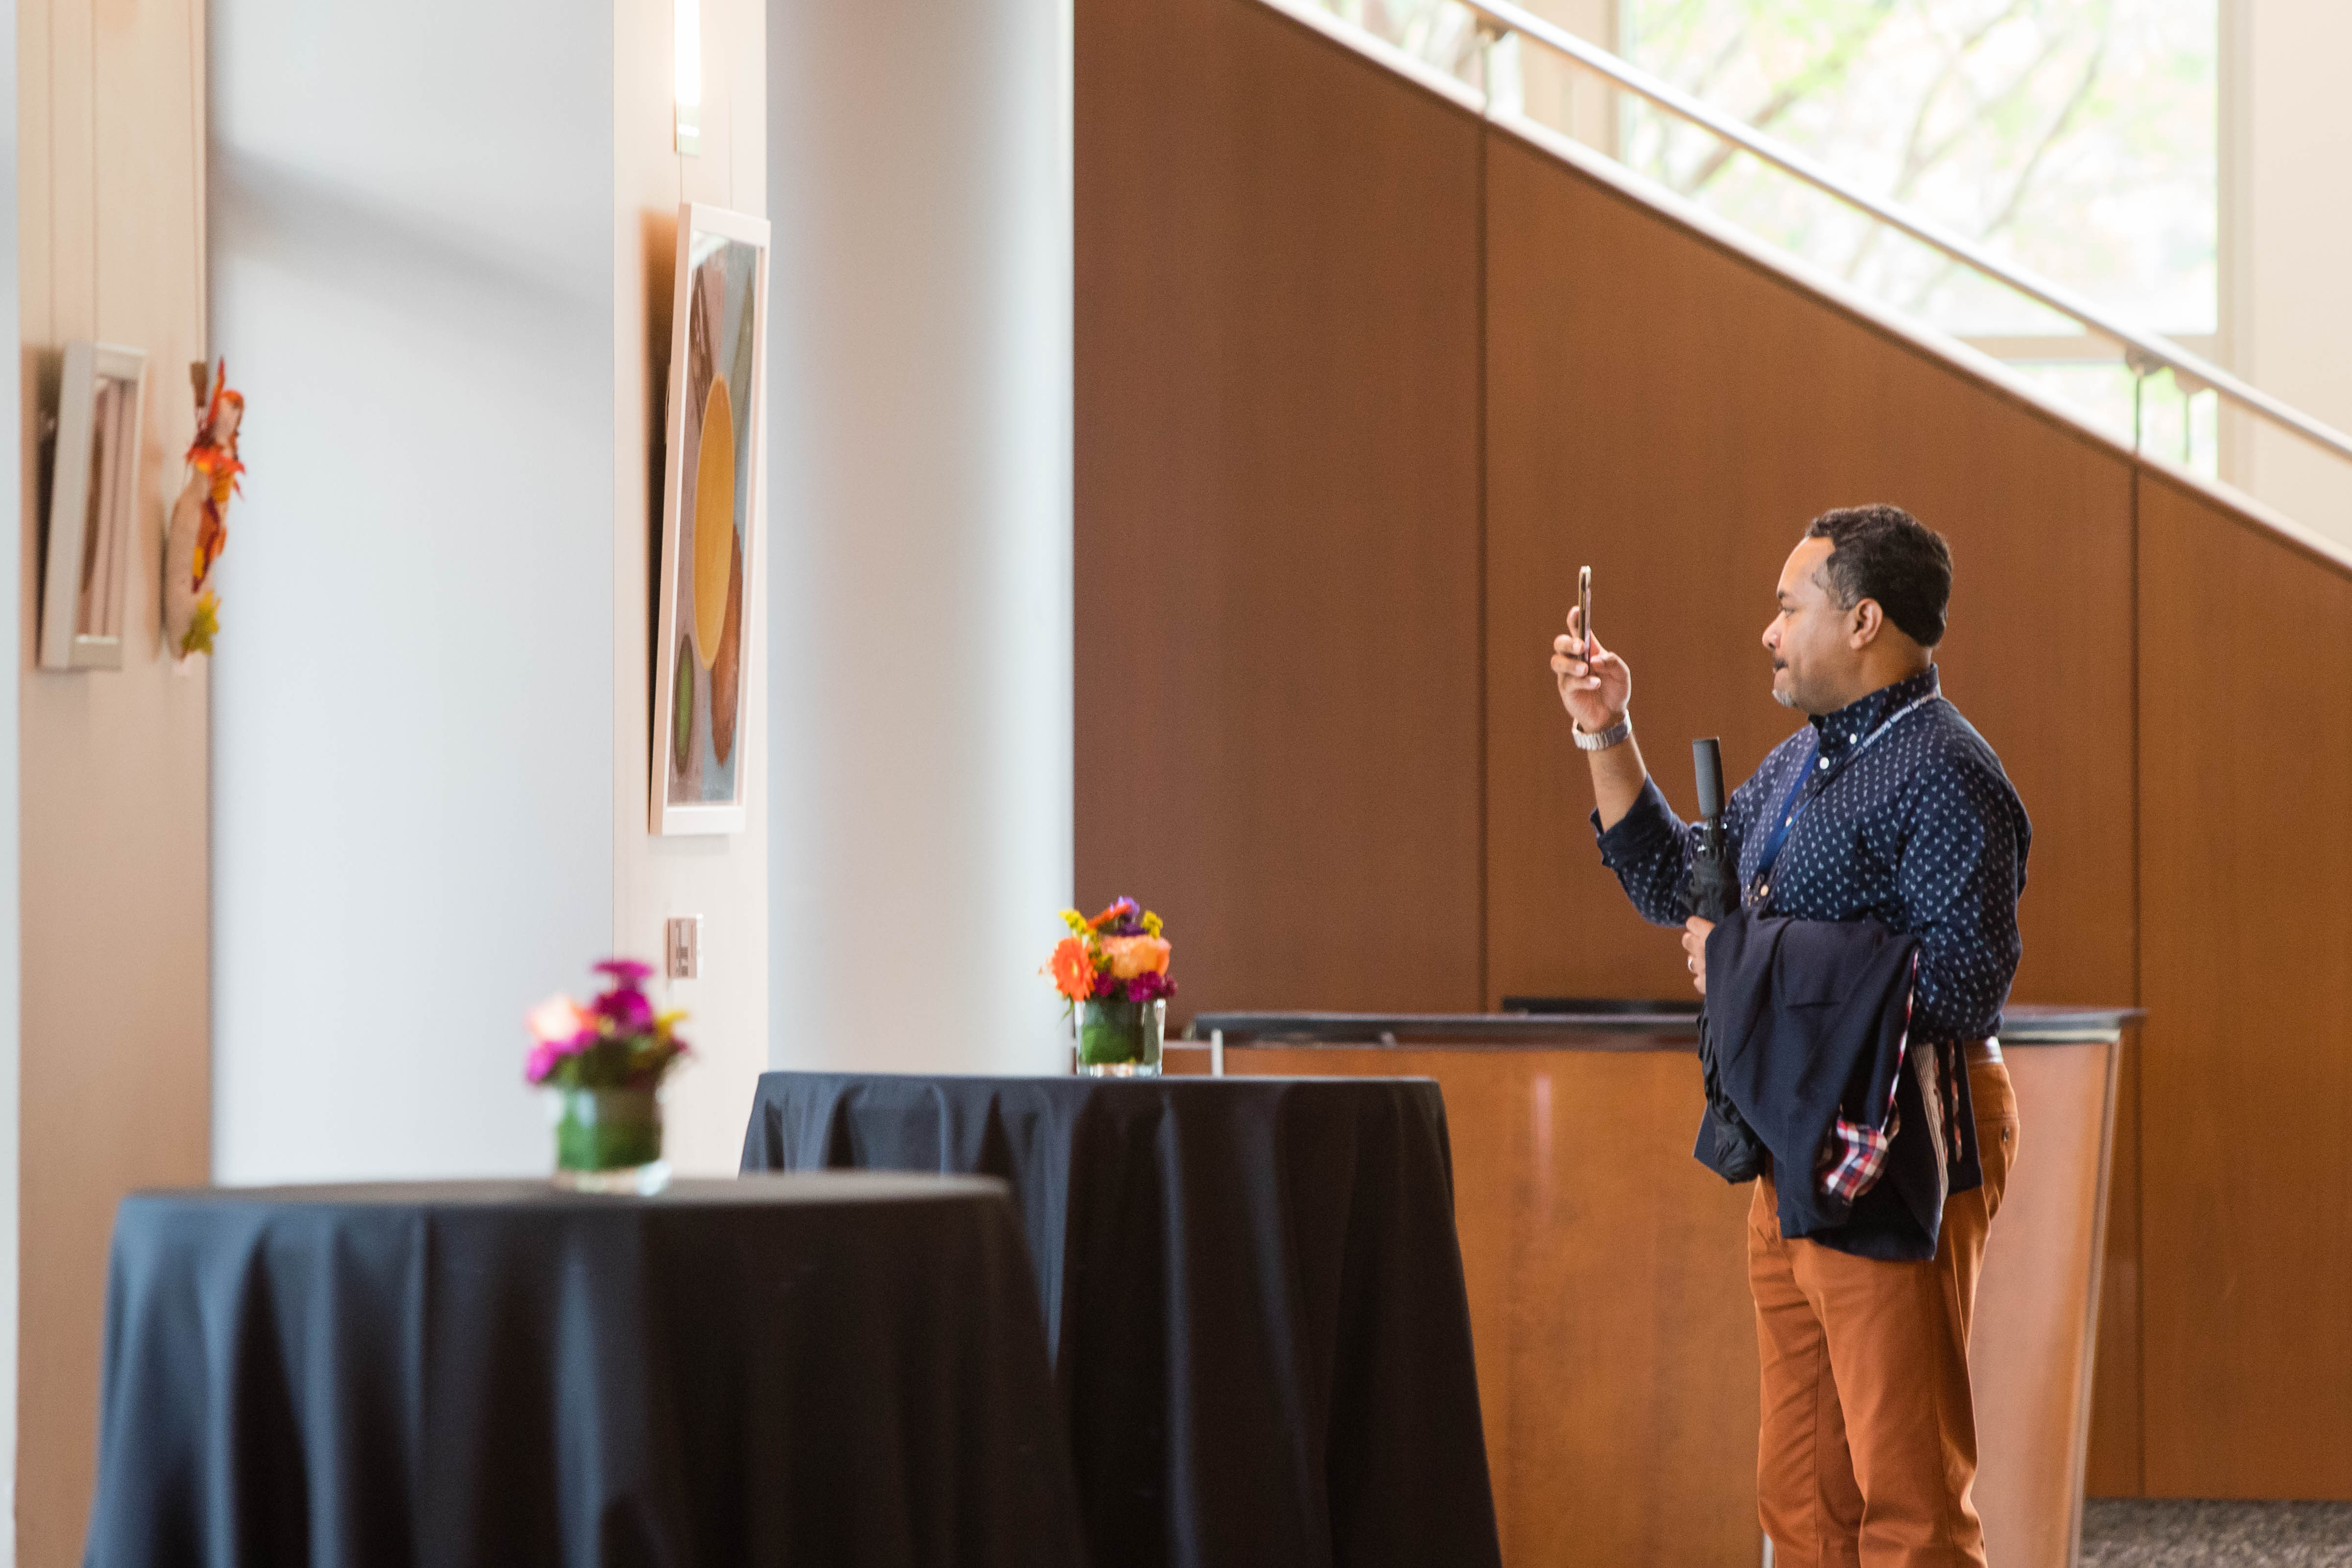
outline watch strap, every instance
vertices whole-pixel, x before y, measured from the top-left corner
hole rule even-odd
[[[1617,722],[1604,730],[1596,733],[1585,731],[1580,725],[1571,720],[1571,733],[1574,743],[1579,749],[1587,752],[1596,752],[1611,748],[1630,738],[1631,731],[1630,708],[1622,713]]]

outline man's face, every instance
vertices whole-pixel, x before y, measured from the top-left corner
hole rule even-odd
[[[1772,660],[1772,694],[1778,703],[1811,715],[1832,710],[1841,705],[1832,697],[1851,685],[1852,667],[1860,656],[1851,644],[1853,609],[1841,606],[1824,586],[1821,569],[1835,548],[1828,538],[1808,538],[1800,542],[1784,565],[1777,588],[1779,610],[1763,632],[1762,642]]]

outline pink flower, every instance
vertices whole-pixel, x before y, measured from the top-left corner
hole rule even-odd
[[[652,1030],[655,1017],[651,1005],[643,992],[629,985],[625,984],[599,995],[591,1007],[595,1017],[611,1021],[616,1034],[630,1035]]]
[[[1108,961],[1110,975],[1120,979],[1133,979],[1141,975],[1164,973],[1169,964],[1171,951],[1171,944],[1164,938],[1136,936],[1106,937],[1102,941],[1103,950]]]
[[[568,1046],[584,1032],[593,1032],[594,1021],[576,1002],[567,996],[559,994],[549,998],[528,1012],[526,1021],[534,1039],[545,1045]]]
[[[565,1051],[557,1042],[542,1041],[534,1047],[527,1061],[526,1071],[526,1082],[532,1084],[543,1083],[551,1075]]]

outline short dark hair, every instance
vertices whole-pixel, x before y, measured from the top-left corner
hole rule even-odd
[[[1804,537],[1831,540],[1833,549],[1822,567],[1825,586],[1832,591],[1843,608],[1851,608],[1865,598],[1877,601],[1888,621],[1923,647],[1937,646],[1944,635],[1952,577],[1951,553],[1943,537],[1898,507],[1880,504],[1829,510],[1811,521]]]

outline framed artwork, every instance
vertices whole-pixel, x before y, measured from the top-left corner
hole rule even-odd
[[[658,835],[740,831],[746,816],[744,740],[751,719],[746,691],[761,608],[749,589],[761,519],[765,324],[770,230],[767,221],[698,204],[687,204],[679,218],[672,322],[655,668],[650,830]]]
[[[136,530],[144,354],[139,350],[74,340],[64,350],[43,578],[37,662],[43,669],[121,668],[123,663],[126,595],[131,564],[138,555]]]

